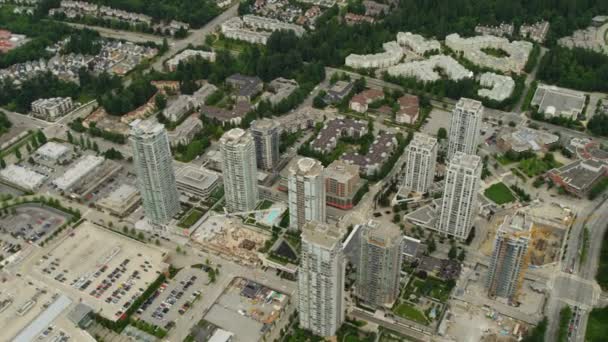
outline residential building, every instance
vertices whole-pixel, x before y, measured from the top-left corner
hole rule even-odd
[[[250,101],[258,94],[262,91],[263,87],[263,82],[260,78],[256,76],[254,77],[242,75],[237,73],[237,74],[232,75],[225,80],[227,84],[233,87],[236,91],[236,99],[240,101]]]
[[[477,147],[480,137],[480,132],[484,108],[480,101],[465,98],[461,98],[456,105],[452,112],[448,140],[448,152],[447,156],[449,161],[454,156],[456,152],[462,152],[466,154],[475,155],[477,151]]]
[[[375,17],[389,14],[390,6],[386,4],[379,3],[371,0],[365,0],[361,2],[365,8],[365,15]]]
[[[165,64],[166,68],[171,72],[175,71],[180,63],[186,63],[195,59],[199,58],[207,60],[211,62],[215,62],[216,54],[215,52],[209,51],[186,49],[166,61]]]
[[[222,158],[222,171],[226,203],[226,207],[229,212],[241,212],[254,210],[258,199],[257,176],[257,167],[254,141],[251,135],[245,131],[239,128],[234,128],[225,133],[220,139],[220,151]]]
[[[437,139],[426,134],[422,133],[415,133],[412,140],[405,150],[406,158],[405,169],[402,186],[410,191],[421,193],[426,193],[434,181],[438,146]]]
[[[133,153],[133,160],[138,181],[138,187],[142,198],[145,216],[150,223],[155,226],[165,226],[180,210],[179,196],[177,189],[169,140],[164,126],[150,120],[135,120],[132,124],[129,138]]]
[[[169,104],[163,111],[163,115],[169,120],[173,122],[179,122],[186,114],[191,113],[194,109],[194,104],[191,96],[187,95],[180,95]]]
[[[351,110],[361,113],[367,112],[369,104],[375,101],[384,99],[384,94],[381,90],[373,89],[367,89],[353,96],[350,101],[349,106]]]
[[[354,82],[338,81],[328,89],[324,101],[329,104],[339,103],[341,101],[349,95],[354,86]]]
[[[514,31],[514,25],[510,23],[501,23],[497,26],[493,26],[477,25],[475,28],[475,32],[481,35],[485,35],[504,36],[511,36]]]
[[[345,310],[346,310],[344,289],[345,271],[345,259],[342,244],[342,238],[343,232],[336,226],[318,222],[308,222],[302,229],[302,242],[298,280],[298,301],[299,323],[301,328],[306,329],[319,336],[328,337],[335,335],[345,319]]]
[[[466,79],[470,79],[474,76],[473,72],[467,69],[450,56],[442,55],[433,55],[427,59],[419,61],[413,61],[399,64],[389,67],[387,71],[389,75],[394,76],[413,77],[422,82],[433,82],[445,78],[456,81]],[[441,69],[441,73],[437,71]]]
[[[326,216],[325,210],[326,202],[324,172],[322,164],[317,160],[310,158],[302,158],[294,165],[289,169],[288,184],[288,199],[290,219],[290,229],[295,230],[300,230],[306,222],[314,221],[319,222],[325,222]]]
[[[170,142],[170,146],[174,148],[181,144],[182,145],[187,145],[192,142],[195,136],[202,130],[203,126],[202,122],[196,114],[192,114],[187,118],[173,130],[168,132],[167,134]]]
[[[519,73],[523,71],[533,47],[532,43],[525,41],[510,41],[506,38],[498,37],[490,35],[477,36],[466,38],[461,37],[456,32],[445,37],[445,45],[458,53],[462,53],[462,56],[476,65],[493,69],[506,73],[510,72]],[[499,49],[507,53],[505,56],[496,56],[483,51],[488,48],[495,49]]]
[[[418,119],[420,112],[419,100],[418,96],[406,94],[398,99],[399,108],[395,114],[395,122],[402,124],[407,124],[411,125],[415,124]]]
[[[278,164],[280,155],[279,150],[280,139],[279,134],[279,125],[277,121],[266,118],[264,119],[255,120],[251,125],[251,132],[255,145],[257,165],[260,169],[273,172]]]
[[[366,154],[361,154],[356,151],[350,151],[345,153],[341,156],[341,160],[351,164],[358,165],[360,168],[363,174],[370,176],[380,171],[382,167],[392,155],[398,144],[395,134],[381,131],[376,135],[374,140]]]
[[[492,100],[499,101],[503,101],[510,97],[513,92],[515,88],[515,82],[510,76],[506,76],[488,72],[481,74],[480,81],[480,85],[485,88],[480,88],[478,91],[478,95]]]
[[[522,285],[523,281],[524,273],[529,261],[528,252],[528,248],[531,238],[531,231],[534,224],[529,219],[524,213],[519,212],[512,216],[506,216],[504,222],[498,230],[495,238],[494,249],[491,259],[488,276],[486,283],[489,298],[500,297],[506,298],[513,303],[517,302],[517,295]]]
[[[54,121],[68,112],[73,108],[73,103],[71,98],[67,97],[64,98],[58,97],[54,98],[39,99],[31,103],[31,107],[33,115],[38,118],[49,121]]]
[[[353,165],[340,160],[336,160],[329,165],[325,170],[325,178],[326,204],[330,206],[345,210],[350,209],[357,203],[354,203],[355,197],[362,184],[359,174],[361,168],[357,165]]]
[[[325,153],[333,151],[337,145],[338,141],[341,137],[348,137],[357,139],[368,133],[368,123],[362,120],[356,120],[349,118],[337,118],[332,120],[327,121],[319,132],[316,138],[311,142],[311,147],[316,151]]]
[[[397,42],[401,45],[407,48],[422,57],[425,53],[433,51],[441,51],[441,46],[438,40],[431,39],[427,39],[420,35],[409,32],[399,32],[397,35]]]
[[[442,200],[439,220],[437,229],[440,233],[462,239],[467,239],[478,210],[477,201],[480,180],[482,167],[481,158],[475,155],[468,155],[461,152],[456,152],[449,162],[446,172],[444,191]]]
[[[357,296],[364,304],[373,308],[390,308],[398,298],[402,257],[402,235],[399,227],[390,223],[382,223],[374,221],[370,221],[362,227],[361,237],[360,258],[359,267],[357,271],[357,275],[356,290]]]
[[[396,64],[400,62],[404,55],[404,52],[401,46],[395,41],[391,41],[383,44],[384,52],[365,55],[351,54],[345,58],[345,65],[356,69],[365,68],[385,68]],[[352,22],[354,19],[367,18],[374,20],[371,17],[359,16],[349,13]]]

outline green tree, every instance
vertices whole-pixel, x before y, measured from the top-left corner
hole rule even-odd
[[[437,135],[437,139],[440,141],[447,138],[447,130],[444,128],[442,127],[438,129]]]
[[[4,169],[6,167],[6,163],[4,159],[2,158],[0,158],[0,169]]]
[[[69,130],[68,130],[67,134],[67,138],[69,143],[72,144],[74,143],[74,139],[73,136]]]
[[[455,259],[457,256],[458,251],[455,245],[452,245],[448,253],[448,258],[451,259]]]
[[[165,109],[167,104],[167,100],[166,96],[162,94],[158,94],[155,98],[155,105],[157,109],[161,111]]]
[[[458,255],[458,257],[457,257],[459,261],[463,262],[466,256],[466,253],[464,249],[462,249]]]
[[[17,148],[15,149],[15,153],[14,153],[16,158],[19,160],[21,160],[22,156],[19,148]]]
[[[40,130],[39,130],[36,135],[36,139],[39,144],[39,145],[43,145],[47,142],[47,138],[44,133]]]

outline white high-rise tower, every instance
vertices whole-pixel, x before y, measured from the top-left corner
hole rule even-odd
[[[466,98],[461,98],[456,105],[452,112],[448,140],[448,152],[447,157],[449,161],[454,156],[456,152],[461,152],[466,154],[475,155],[480,137],[480,131],[482,122],[482,118],[484,109],[482,103],[479,101]]]
[[[329,225],[318,222],[312,221],[305,224],[302,229],[302,244],[300,264],[298,278],[298,306],[300,326],[311,331],[317,335],[326,337],[333,336],[343,323],[345,314],[345,296],[344,292],[345,262],[342,246],[342,232],[334,225]]]
[[[141,194],[145,216],[152,225],[166,225],[174,215],[178,213],[180,209],[178,192],[177,190],[169,141],[163,125],[149,120],[144,121],[136,120],[131,124],[130,141],[133,153],[133,160],[138,181],[138,187]]]
[[[461,239],[467,238],[478,210],[477,199],[482,168],[481,157],[474,155],[468,155],[461,152],[457,152],[449,162],[446,172],[444,190],[438,226],[437,228],[439,232]]]
[[[322,164],[317,160],[310,158],[301,158],[289,169],[288,184],[288,196],[290,220],[290,229],[296,230],[301,229],[306,222],[312,221],[325,222],[326,210],[326,203],[325,182]]]
[[[413,139],[407,147],[405,152],[407,157],[406,162],[404,176],[402,186],[410,191],[414,191],[420,193],[426,193],[434,180],[438,145],[436,139],[426,134],[420,133],[415,133]]]
[[[254,143],[251,135],[242,129],[238,128],[234,128],[227,132],[221,137],[219,142],[223,168],[222,172],[227,211],[232,212],[237,212],[250,211],[255,209],[258,198],[256,157]]]

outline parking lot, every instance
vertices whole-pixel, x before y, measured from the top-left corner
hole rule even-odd
[[[196,268],[188,268],[180,271],[173,279],[169,280],[160,287],[156,294],[146,301],[138,311],[141,319],[151,324],[163,327],[167,325],[169,322],[173,322],[188,311],[192,306],[193,302],[198,299],[200,295],[205,295],[205,290],[209,281],[207,273],[200,269]]]
[[[288,296],[250,280],[242,278],[234,278],[222,295],[211,308],[204,319],[223,329],[234,333],[236,341],[248,341],[259,340],[272,326],[273,322],[279,319],[288,301]]]
[[[32,243],[36,243],[50,235],[72,217],[70,215],[56,209],[47,207],[42,207],[36,204],[24,204],[19,206],[13,207],[15,210],[15,214],[10,214],[0,219],[0,232],[3,240],[7,243],[17,244],[21,241]],[[2,255],[6,252],[3,246]]]
[[[158,276],[162,270],[166,269],[161,251],[136,241],[97,227],[90,223],[85,222],[51,251],[43,256],[37,263],[37,271],[72,292],[73,295],[82,298],[84,302],[109,319],[118,320],[130,306]]]

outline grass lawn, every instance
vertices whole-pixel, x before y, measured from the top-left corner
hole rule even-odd
[[[268,200],[263,200],[258,206],[256,210],[264,210],[268,209],[272,206],[273,202]]]
[[[515,198],[511,191],[504,183],[501,182],[494,184],[485,190],[484,195],[489,199],[499,205],[515,201]]]
[[[557,168],[563,165],[553,159],[549,160],[544,159],[540,159],[536,157],[521,160],[518,164],[518,168],[522,171],[529,177],[534,177],[539,175],[553,168]]]
[[[585,341],[594,342],[606,341],[606,336],[608,336],[608,308],[597,308],[592,310],[589,316],[585,337]]]
[[[495,159],[502,165],[507,165],[515,162],[515,161],[510,159],[503,155],[497,155]]]
[[[426,325],[429,323],[427,319],[423,313],[411,305],[406,303],[402,303],[395,308],[394,311],[398,316],[415,321],[416,322]]]
[[[197,222],[204,214],[201,210],[193,209],[179,222],[178,226],[182,227],[183,228],[189,228]]]

